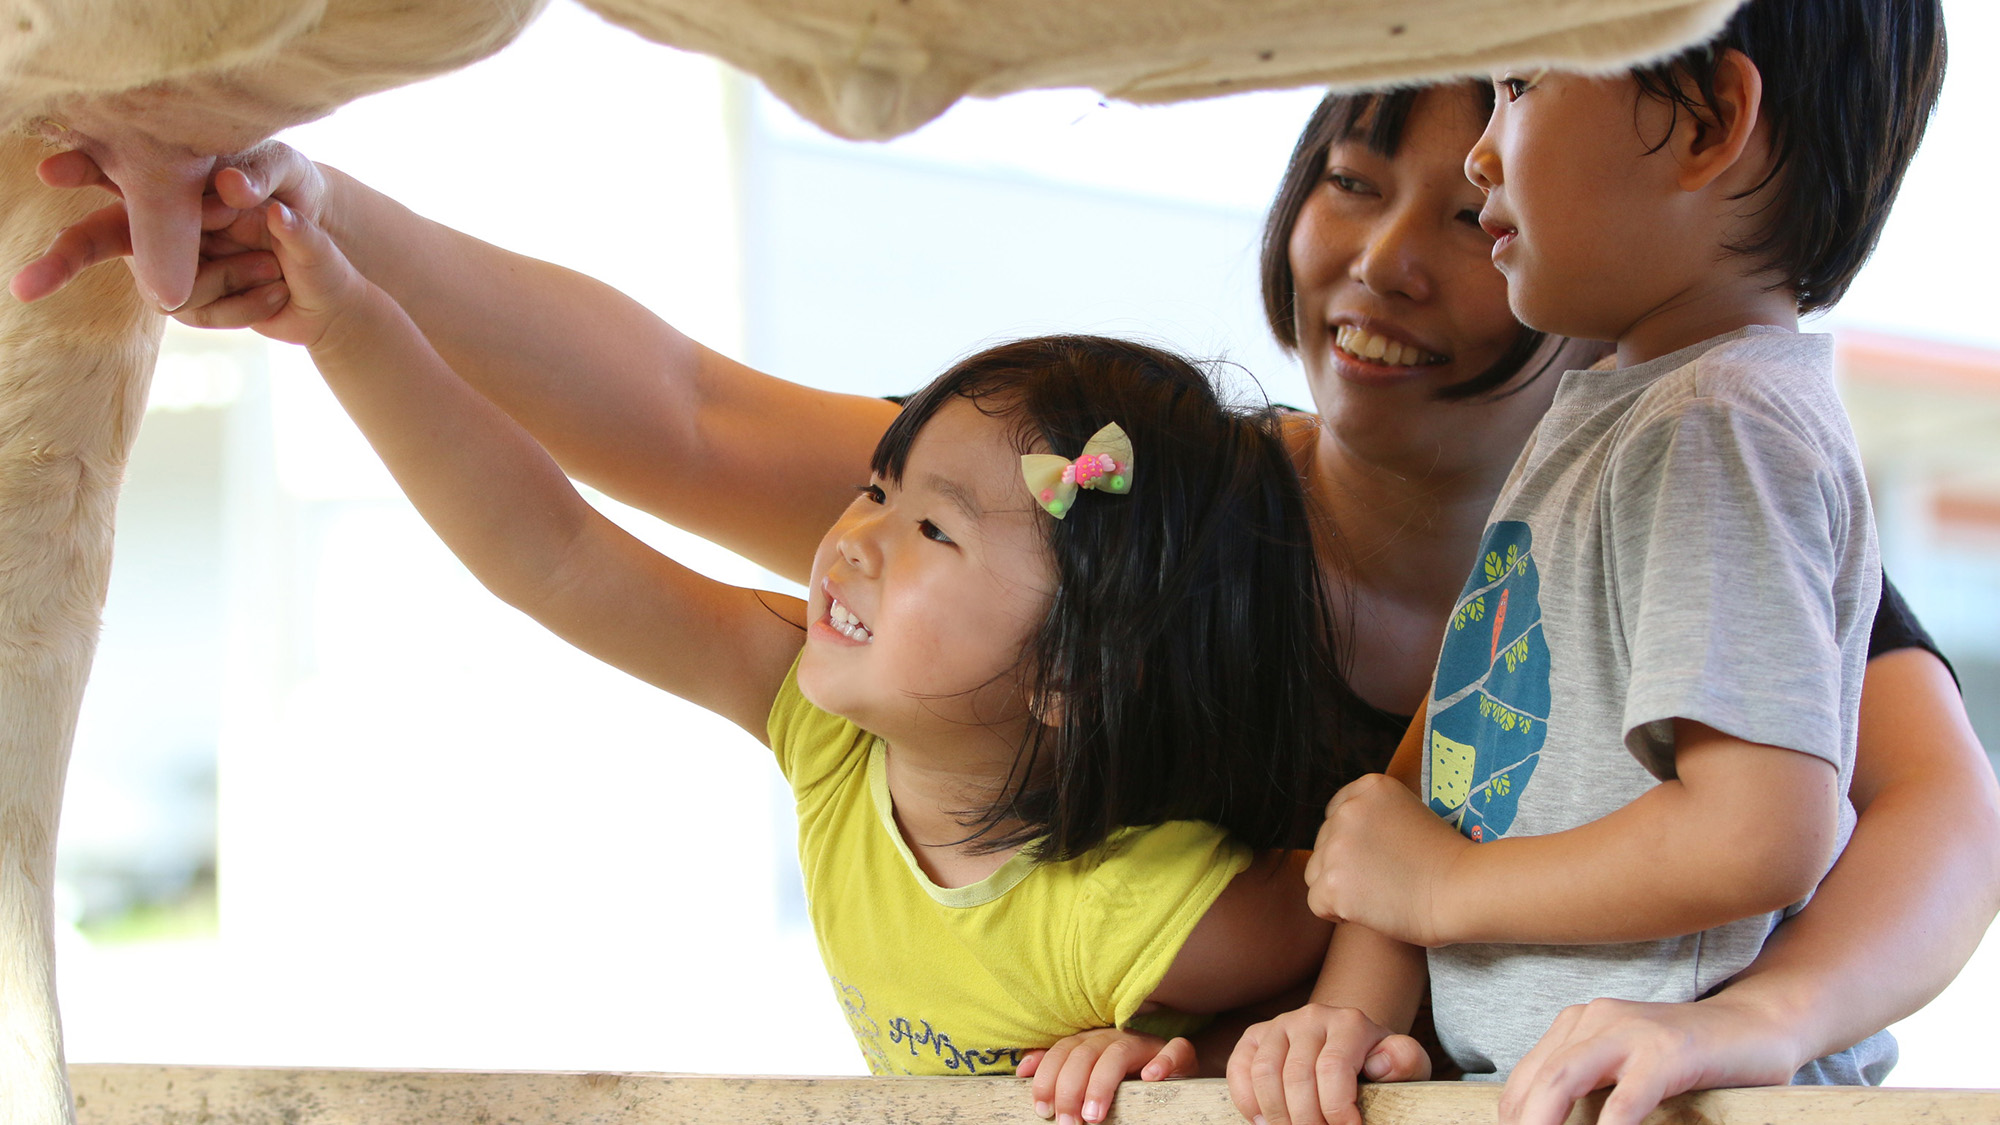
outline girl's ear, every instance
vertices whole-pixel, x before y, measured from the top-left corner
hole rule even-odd
[[[1680,168],[1677,182],[1684,192],[1701,192],[1733,169],[1740,171],[1747,154],[1762,162],[1769,154],[1760,131],[1762,83],[1760,70],[1742,51],[1730,48],[1718,59],[1714,79],[1714,100],[1708,104],[1708,115],[1696,114],[1678,130],[1674,139],[1675,155]],[[1749,184],[1764,179],[1764,169],[1756,168]]]

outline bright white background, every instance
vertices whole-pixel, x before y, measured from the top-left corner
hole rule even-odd
[[[861,1069],[803,926],[784,796],[760,746],[723,723],[582,658],[482,592],[411,513],[298,353],[250,336],[172,332],[121,515],[119,563],[64,813],[63,902],[85,923],[147,897],[171,898],[212,862],[219,887],[219,925],[175,941],[66,937],[59,964],[71,1059],[83,1061],[835,1073]],[[963,106],[920,134],[889,145],[849,145],[817,134],[742,80],[559,5],[503,55],[459,74],[369,99],[289,136],[292,143],[457,228],[608,280],[705,342],[790,379],[871,393],[909,390],[985,339],[1060,328],[1138,334],[1244,364],[1277,399],[1308,403],[1294,366],[1266,339],[1256,298],[1256,243],[1263,208],[1316,93],[1302,91],[1143,111],[1064,91]],[[1876,260],[1834,323],[2000,348],[1987,277],[2000,237],[1985,219],[2000,14],[1977,0],[1954,0],[1948,96]],[[1904,1027],[1903,1084],[2000,1086],[1986,1016],[2000,990],[2000,953],[1989,948],[1944,999]],[[2000,656],[1994,543],[1936,548],[1920,533],[1892,570],[1944,576],[1909,591],[1967,674]],[[772,580],[713,549],[607,504],[619,519],[685,561],[737,582]]]

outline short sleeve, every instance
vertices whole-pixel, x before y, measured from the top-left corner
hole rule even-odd
[[[1840,605],[1841,598],[1856,599],[1853,559],[1873,556],[1852,551],[1850,513],[1856,500],[1815,449],[1787,426],[1743,405],[1693,396],[1639,425],[1617,450],[1604,497],[1615,620],[1629,655],[1630,680],[1624,715],[1625,745],[1658,778],[1674,777],[1672,720],[1694,720],[1737,738],[1811,754],[1840,767],[1845,751],[1845,649],[1857,607]],[[1870,569],[1864,587],[1870,612],[1880,581]]]
[[[778,691],[767,719],[767,736],[778,766],[795,794],[801,796],[844,769],[857,769],[874,737],[847,720],[819,709],[803,696],[798,684],[798,662],[796,658]]]
[[[1957,684],[1956,671],[1910,608],[1901,594],[1885,573],[1877,612],[1871,631],[1868,655],[1869,659],[1894,651],[1912,648],[1928,651],[1942,662]]]
[[[1073,939],[1079,980],[1085,995],[1103,998],[1109,1009],[1094,1014],[1106,1026],[1126,1026],[1156,989],[1194,929],[1232,879],[1251,863],[1251,850],[1212,825],[1191,821],[1179,821],[1122,831],[1105,844],[1105,857],[1091,877],[1089,890],[1078,905]]]

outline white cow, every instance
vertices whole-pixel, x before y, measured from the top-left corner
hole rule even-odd
[[[72,1120],[53,985],[51,916],[54,837],[66,763],[108,579],[116,491],[143,407],[162,322],[154,309],[185,300],[195,271],[194,210],[214,161],[363,95],[463,66],[507,45],[546,0],[13,0],[0,5],[0,274],[11,276],[92,204],[38,184],[34,166],[57,146],[88,151],[122,191],[133,214],[134,270],[91,269],[56,295],[28,305],[0,296],[0,1125],[55,1125]],[[603,15],[652,39],[716,55],[755,74],[806,117],[845,137],[887,137],[915,128],[967,93],[992,96],[1033,86],[1088,86],[1127,100],[1160,101],[1310,83],[1361,84],[1479,72],[1504,61],[1599,69],[1662,53],[1717,29],[1739,0],[1014,0],[973,5],[925,0],[586,0]]]

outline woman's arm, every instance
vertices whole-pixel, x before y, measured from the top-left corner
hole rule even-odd
[[[1859,815],[1853,837],[1805,910],[1777,929],[1759,957],[1726,991],[1752,993],[1793,1027],[1799,1064],[1846,1047],[1921,1008],[1952,982],[2000,909],[2000,789],[1947,668],[1936,656],[1920,648],[1904,648],[1878,656],[1867,665],[1861,707],[1857,764],[1850,795]]]
[[[764,375],[700,346],[616,290],[572,271],[512,253],[423,218],[341,172],[315,165],[287,146],[271,143],[221,163],[205,199],[148,214],[200,215],[208,249],[242,252],[204,267],[189,303],[174,315],[199,327],[243,327],[270,314],[253,299],[271,277],[251,275],[250,264],[269,261],[261,204],[275,197],[331,233],[349,260],[400,304],[446,361],[524,426],[569,473],[615,497],[737,551],[780,575],[803,581],[817,541],[867,475],[868,454],[898,407],[878,399],[820,391]],[[135,236],[123,205],[113,204],[60,234],[47,254],[23,269],[13,285],[23,299],[46,297],[91,264],[130,254]],[[75,151],[45,160],[41,176],[54,186],[115,188],[91,159]]]
[[[1606,1125],[1637,1121],[1661,1099],[1689,1089],[1783,1083],[1804,1063],[1847,1047],[1919,1009],[1953,980],[2000,908],[2000,791],[1949,673],[1936,655],[1907,647],[1871,659],[1864,679],[1856,772],[1850,793],[1859,815],[1854,834],[1806,908],[1777,928],[1756,960],[1716,995],[1693,1004],[1657,1005],[1599,1002],[1569,1010],[1510,1077],[1502,1103],[1502,1121],[1524,1125],[1555,1125],[1575,1101],[1591,1090],[1617,1083],[1600,1119]]]

